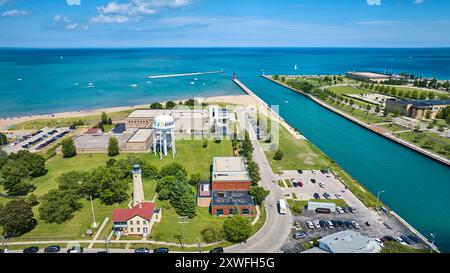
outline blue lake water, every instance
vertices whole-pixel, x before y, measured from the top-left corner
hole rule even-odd
[[[120,49],[46,50],[0,49],[0,117],[46,113],[114,106],[120,106],[196,96],[230,95],[243,93],[230,80],[232,73],[236,72],[241,80],[270,105],[280,105],[280,114],[373,193],[385,189],[380,198],[427,237],[431,231],[436,233],[437,244],[443,251],[450,251],[450,168],[412,151],[360,127],[323,108],[304,97],[261,78],[262,71],[272,74],[342,74],[350,70],[361,70],[407,72],[450,80],[450,49],[382,49],[264,48],[254,49],[226,48],[222,49]],[[223,69],[226,73],[191,77],[148,80],[146,76],[151,75],[208,71]],[[89,81],[94,84],[95,88],[88,88]],[[138,88],[131,88],[130,84],[138,84]],[[299,70],[293,69],[297,63]]]

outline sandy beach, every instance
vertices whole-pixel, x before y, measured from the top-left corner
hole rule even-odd
[[[23,116],[8,118],[4,118],[0,119],[0,130],[7,130],[8,127],[12,125],[28,121],[40,119],[57,119],[77,117],[82,117],[95,115],[99,115],[103,112],[117,112],[135,109],[140,108],[145,108],[150,106],[147,103],[142,105],[135,105],[115,107],[93,109],[85,110],[62,112],[58,113],[37,115]],[[245,95],[231,95],[229,96],[217,96],[213,97],[203,98],[203,101],[207,103],[225,103],[247,105],[253,105],[257,103],[251,96]]]

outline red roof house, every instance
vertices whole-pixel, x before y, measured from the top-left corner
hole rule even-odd
[[[154,212],[155,206],[156,205],[152,202],[143,202],[138,204],[132,208],[122,208],[114,209],[112,219],[113,222],[126,222],[130,219],[136,216],[140,216],[140,217],[149,221],[151,220]]]

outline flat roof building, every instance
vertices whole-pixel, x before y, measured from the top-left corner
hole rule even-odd
[[[243,157],[213,157],[213,181],[237,181],[250,180],[246,167],[245,162]]]
[[[344,75],[347,77],[353,79],[362,81],[375,82],[382,82],[391,79],[391,76],[379,73],[373,72],[348,72]]]
[[[322,238],[318,240],[319,246],[303,252],[301,253],[377,253],[381,251],[381,247],[374,239],[360,234],[360,233],[350,230],[346,230]]]
[[[425,119],[427,116],[427,112],[429,112],[429,118],[434,119],[439,111],[450,105],[450,100],[409,100],[391,99],[387,99],[386,102],[386,111],[393,113],[399,112],[399,114],[409,117],[417,119]]]

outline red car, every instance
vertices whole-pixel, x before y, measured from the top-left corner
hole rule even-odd
[[[298,181],[298,185],[299,187],[303,187],[303,185],[302,181]]]

